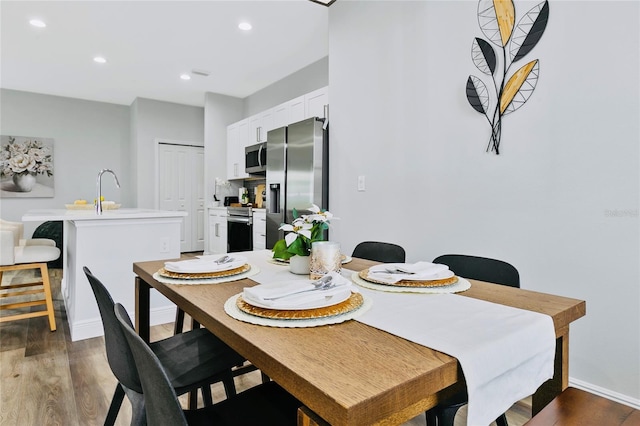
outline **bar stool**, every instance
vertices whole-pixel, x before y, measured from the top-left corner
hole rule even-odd
[[[49,240],[22,240],[22,225],[14,226],[4,220],[0,225],[0,299],[19,297],[23,300],[0,305],[0,310],[12,310],[44,305],[47,309],[37,311],[14,314],[0,317],[0,322],[5,322],[43,316],[47,316],[51,332],[56,330],[56,325],[47,262],[55,260],[60,256],[60,249],[55,247],[55,243]],[[21,270],[40,270],[40,278],[30,282],[2,285],[2,278],[5,271],[19,271]],[[43,295],[43,299],[33,299],[37,295]]]

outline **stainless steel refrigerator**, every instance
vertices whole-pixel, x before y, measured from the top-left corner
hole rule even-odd
[[[269,131],[267,135],[266,208],[266,248],[271,249],[278,240],[284,238],[284,232],[277,229],[284,223],[292,223],[294,207],[301,214],[307,214],[309,206],[313,204],[328,210],[328,129],[324,128],[324,119],[310,118],[287,126]]]

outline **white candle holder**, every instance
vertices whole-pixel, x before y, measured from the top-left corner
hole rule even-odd
[[[336,242],[326,241],[312,242],[310,265],[310,279],[314,280],[320,278],[330,272],[333,271],[340,273],[342,265],[341,258],[340,244]]]

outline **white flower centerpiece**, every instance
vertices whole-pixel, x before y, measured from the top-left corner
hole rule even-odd
[[[294,219],[291,224],[282,224],[279,229],[286,232],[285,238],[276,242],[273,248],[273,258],[283,260],[289,260],[292,272],[303,273],[309,273],[309,258],[313,242],[324,241],[325,236],[325,232],[329,227],[329,223],[333,216],[329,211],[320,209],[317,205],[313,204],[309,209],[312,214],[304,215],[299,215],[297,210],[293,208],[293,215]],[[294,263],[301,263],[305,266],[296,267]]]
[[[0,173],[2,177],[12,177],[17,190],[21,192],[29,192],[35,184],[37,174],[45,174],[50,177],[53,176],[52,156],[49,147],[36,140],[26,140],[22,142],[16,142],[14,137],[9,137],[9,143],[5,145],[0,153]]]

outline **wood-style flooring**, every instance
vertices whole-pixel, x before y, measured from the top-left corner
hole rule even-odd
[[[82,425],[86,426],[103,424],[116,384],[107,361],[102,337],[72,342],[60,289],[61,270],[53,268],[50,272],[58,330],[50,333],[46,317],[42,317],[4,323],[0,324],[0,426]],[[530,399],[516,403],[507,414],[510,426],[520,426],[530,419]],[[260,373],[256,371],[236,378],[238,392],[261,382]],[[173,323],[152,327],[150,339],[155,340],[170,336],[173,332]],[[117,425],[127,426],[130,421],[130,406],[126,397],[117,420]],[[212,386],[214,401],[224,399],[224,391],[221,384]],[[422,414],[402,426],[425,426],[425,418]],[[466,425],[466,411],[464,406],[456,418],[456,426]],[[3,280],[19,281],[23,278],[19,274],[11,275],[6,272]],[[186,395],[180,398],[186,408]]]

